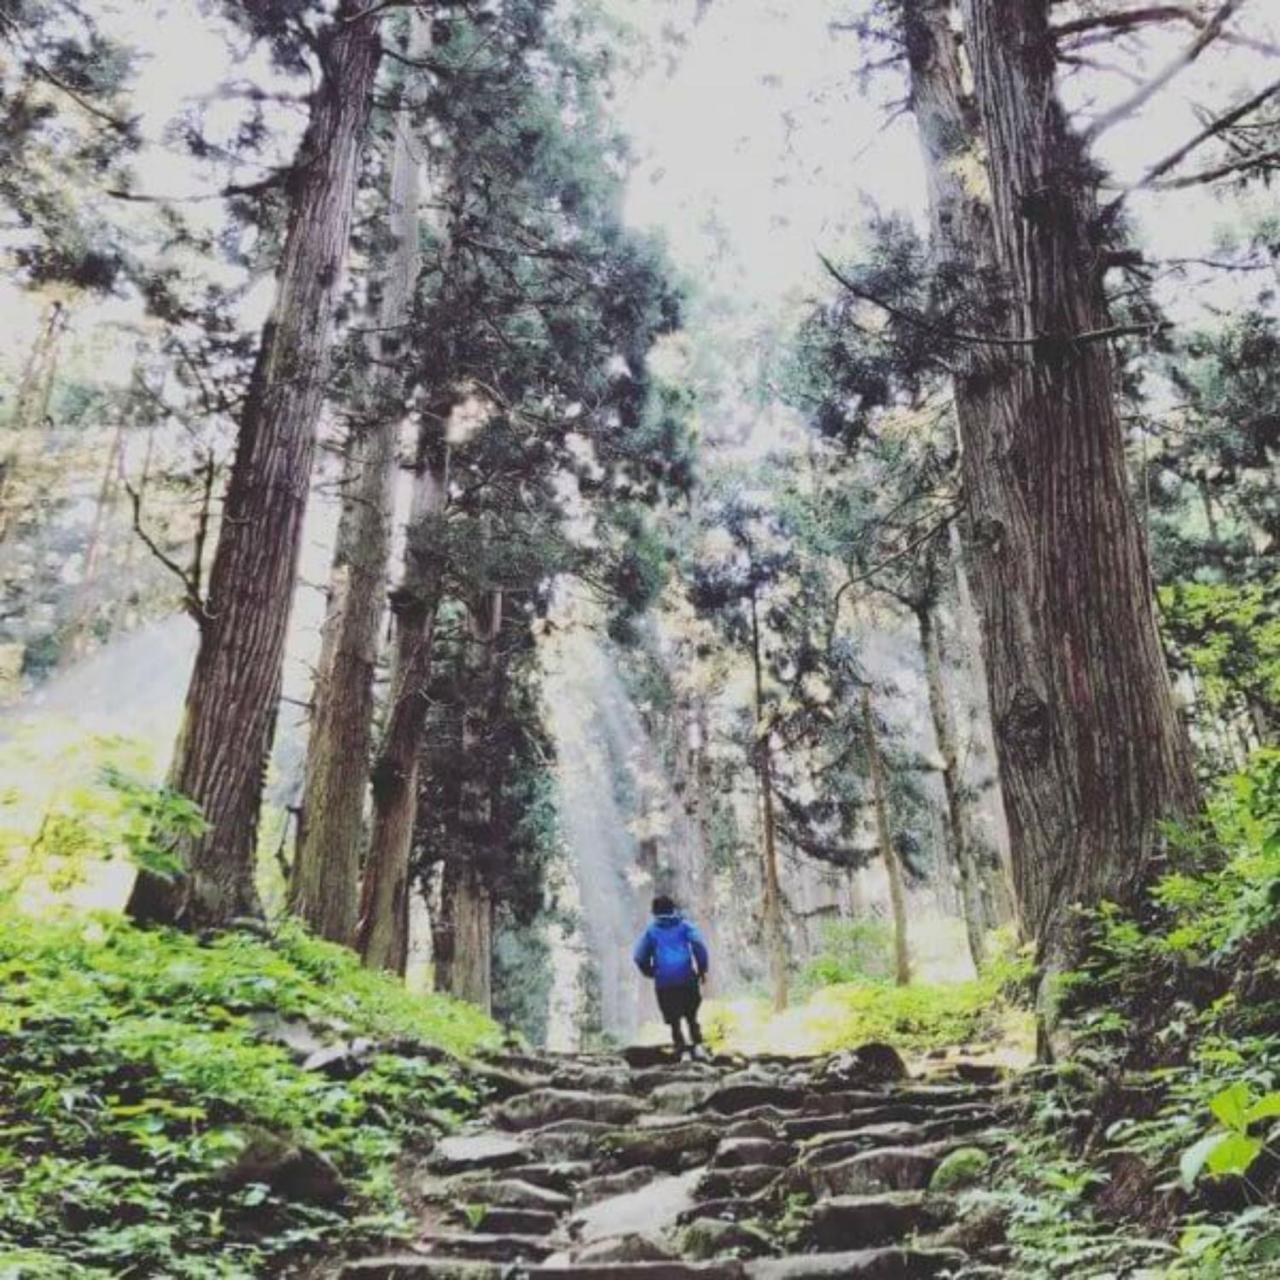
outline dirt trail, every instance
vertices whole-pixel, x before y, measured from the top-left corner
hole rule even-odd
[[[1007,1096],[994,1068],[962,1064],[913,1079],[891,1048],[870,1046],[818,1059],[720,1058],[709,1064],[674,1063],[659,1049],[631,1049],[620,1055],[504,1055],[484,1067],[496,1098],[481,1121],[437,1144],[421,1175],[422,1234],[411,1251],[347,1262],[341,1280],[694,1280],[822,1280],[833,1276],[870,1280],[995,1280],[1006,1258],[981,1219],[958,1214],[956,1190],[967,1178],[980,1177],[988,1150],[1002,1144]]]

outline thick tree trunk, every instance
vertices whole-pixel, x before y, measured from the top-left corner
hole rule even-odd
[[[995,928],[1012,922],[1017,937],[1025,937],[1015,896],[1008,826],[1000,787],[986,672],[982,657],[980,625],[968,584],[959,527],[953,521],[948,528],[949,544],[948,558],[953,574],[956,597],[956,633],[964,660],[964,684],[969,701],[966,707],[967,747],[963,754],[990,762],[989,768],[968,779],[968,785],[984,797],[982,805],[975,804],[968,810],[973,824],[967,833],[975,864],[980,868],[989,927]]]
[[[942,777],[945,795],[948,839],[960,879],[961,906],[970,953],[976,970],[981,974],[986,964],[984,927],[986,914],[983,903],[980,875],[968,837],[968,825],[954,723],[943,677],[943,653],[934,606],[925,603],[915,610],[924,661],[928,697],[937,746],[942,760]]]
[[[454,891],[447,911],[452,930],[447,989],[452,995],[488,1011],[492,1004],[492,931],[493,905],[488,883],[487,862],[492,852],[493,776],[490,768],[472,774],[463,784],[460,797],[460,832],[465,836],[461,846],[468,851],[446,885]],[[484,752],[486,736],[500,709],[504,684],[496,650],[503,619],[503,595],[497,591],[490,593],[482,606],[471,609],[467,667],[475,674],[480,695],[464,714],[462,736],[463,755],[473,763]]]
[[[420,751],[424,737],[435,628],[444,568],[443,532],[448,492],[448,454],[443,439],[452,401],[426,408],[420,430],[420,447],[402,580],[391,600],[394,636],[391,687],[386,722],[372,776],[372,830],[362,885],[355,944],[367,966],[404,974],[408,954],[409,876]]]
[[[292,181],[288,230],[278,274],[275,302],[263,334],[243,414],[200,633],[200,642],[171,773],[173,785],[200,805],[211,827],[184,849],[186,873],[174,882],[140,874],[128,907],[134,918],[195,926],[222,926],[239,917],[259,915],[261,907],[254,879],[257,824],[280,691],[285,642],[319,414],[328,370],[333,315],[345,261],[361,154],[381,48],[377,16],[361,17],[362,0],[345,0],[323,38],[322,75]]]
[[[862,717],[872,785],[877,841],[886,869],[894,929],[895,963],[895,979],[898,985],[907,986],[911,981],[910,958],[903,868],[892,837],[889,815],[887,788],[869,689],[864,686],[862,693]]]
[[[1198,797],[1186,738],[1176,716],[1157,634],[1145,543],[1128,487],[1121,427],[1115,410],[1112,361],[1105,342],[1081,337],[1108,327],[1099,248],[1090,240],[1098,211],[1088,164],[1054,96],[1054,56],[1044,3],[1019,0],[965,0],[964,10],[979,112],[965,95],[958,49],[945,0],[911,0],[903,9],[914,106],[927,163],[938,253],[985,289],[989,332],[1006,344],[968,344],[969,364],[955,383],[962,450],[970,581],[979,606],[1000,774],[1011,837],[1016,891],[1025,924],[1050,970],[1064,961],[1071,903],[1132,899],[1150,871],[1162,820],[1192,811]],[[977,177],[984,140],[989,193]]]
[[[374,681],[391,544],[399,430],[405,415],[402,359],[417,274],[419,239],[420,168],[407,122],[396,124],[388,185],[388,221],[393,245],[380,276],[379,294],[360,384],[356,389],[342,484],[342,503],[314,690],[297,852],[290,887],[290,907],[321,937],[349,945],[356,928],[365,801],[373,739]],[[410,54],[419,58],[425,47],[422,17],[411,10]]]
[[[762,824],[763,882],[764,886],[763,913],[774,1009],[780,1011],[788,1006],[788,963],[786,935],[779,878],[776,839],[776,822],[770,726],[767,721],[764,703],[763,660],[757,602],[753,591],[750,602],[751,616],[751,634],[755,695],[755,725],[754,764],[758,784]]]

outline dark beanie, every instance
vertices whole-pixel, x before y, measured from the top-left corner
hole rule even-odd
[[[651,908],[652,912],[655,916],[671,914],[675,912],[677,906],[672,899],[666,895],[658,895],[653,899]]]

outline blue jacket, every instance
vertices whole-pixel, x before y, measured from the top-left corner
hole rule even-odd
[[[654,917],[633,951],[634,962],[643,974],[654,979],[657,989],[689,984],[708,971],[709,959],[706,944],[695,925],[676,914]]]

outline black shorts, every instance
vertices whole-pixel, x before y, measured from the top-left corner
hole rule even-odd
[[[657,988],[656,993],[663,1020],[670,1025],[685,1017],[695,1018],[701,1002],[701,991],[700,982],[696,981],[675,986]]]

